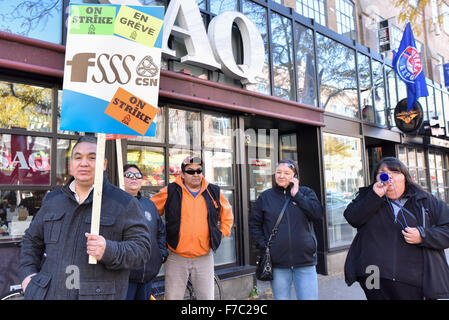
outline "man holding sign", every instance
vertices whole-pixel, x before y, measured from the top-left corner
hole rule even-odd
[[[149,231],[141,207],[136,199],[124,191],[110,184],[104,175],[99,236],[90,234],[94,179],[95,175],[97,142],[95,137],[85,136],[79,139],[72,151],[72,160],[70,164],[70,171],[73,176],[65,186],[47,194],[43,201],[42,206],[23,238],[19,264],[19,276],[23,279],[22,286],[25,293],[25,299],[125,299],[130,269],[142,266],[150,256],[150,244]],[[88,264],[88,255],[92,256],[99,262],[96,264]]]

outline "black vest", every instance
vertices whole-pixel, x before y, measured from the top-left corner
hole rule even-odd
[[[166,238],[167,242],[173,249],[177,248],[179,241],[179,235],[181,220],[182,189],[177,183],[168,183],[168,195],[165,207],[166,233]],[[209,183],[207,189],[201,194],[205,200],[207,208],[207,217],[210,235],[210,243],[211,249],[215,252],[218,248],[221,242],[222,234],[219,228],[219,214],[221,209],[221,205],[219,201],[220,197],[220,188],[217,186]],[[210,196],[210,194],[213,198],[213,201]]]

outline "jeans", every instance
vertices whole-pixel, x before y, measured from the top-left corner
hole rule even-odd
[[[316,270],[316,266],[308,266],[306,267],[284,268],[273,268],[273,279],[271,282],[274,298],[276,300],[292,300],[291,290],[292,282],[294,285],[297,300],[318,300],[318,283]]]

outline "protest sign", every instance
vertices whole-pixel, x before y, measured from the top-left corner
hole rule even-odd
[[[164,16],[164,7],[112,5],[71,4],[68,29],[61,115],[61,130],[130,135],[155,136],[154,118],[157,113],[162,39],[162,28]],[[123,121],[125,110],[113,110],[112,105],[116,98],[121,98],[124,92],[128,93],[126,97],[133,97],[144,103],[146,110],[139,110],[128,112],[129,121]],[[129,100],[121,100],[132,106]],[[118,109],[123,105],[117,104]]]
[[[103,168],[106,134],[110,134],[114,137],[133,136],[137,135],[148,136],[155,136],[155,118],[157,113],[162,37],[162,28],[164,17],[164,7],[114,5],[71,4],[70,9],[67,39],[60,130],[98,133],[95,177],[91,225],[91,234],[99,235],[103,177]],[[124,188],[123,178],[121,146],[120,140],[116,140],[119,168],[120,188]],[[97,264],[96,258],[89,255],[89,264]]]

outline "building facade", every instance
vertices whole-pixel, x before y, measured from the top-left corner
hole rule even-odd
[[[423,112],[423,124],[419,130],[407,133],[398,128],[394,113],[396,105],[407,96],[405,86],[393,71],[391,50],[380,53],[379,22],[389,20],[392,50],[398,47],[405,24],[396,19],[402,9],[394,7],[393,1],[314,0],[280,1],[262,0],[134,1],[139,4],[165,6],[167,11],[177,15],[174,30],[187,29],[191,19],[201,17],[206,31],[211,21],[227,11],[239,11],[255,24],[264,44],[263,71],[254,83],[246,83],[220,68],[213,69],[204,61],[194,61],[195,54],[188,36],[180,37],[176,31],[167,39],[167,47],[176,54],[165,54],[162,63],[156,136],[123,140],[123,161],[138,164],[144,174],[144,194],[151,195],[173,180],[180,171],[180,162],[188,155],[200,155],[205,161],[204,175],[208,181],[218,184],[234,208],[235,220],[231,237],[225,239],[215,255],[216,271],[224,281],[246,295],[252,287],[256,251],[249,236],[248,219],[252,205],[262,191],[272,186],[274,167],[280,159],[293,159],[299,163],[301,183],[314,189],[326,210],[322,221],[314,225],[318,240],[318,271],[324,275],[342,271],[345,256],[356,231],[344,219],[343,212],[359,188],[371,182],[375,165],[383,156],[397,156],[408,166],[414,179],[427,190],[449,202],[449,133],[446,129],[449,119],[449,93],[443,84],[443,65],[449,58],[449,1],[431,1],[422,9],[412,0],[409,5],[418,8],[419,34],[414,29],[430,95],[419,99]],[[0,5],[0,11],[5,14],[0,22],[0,148],[1,155],[0,187],[5,217],[18,206],[25,206],[30,214],[35,214],[43,194],[60,186],[70,177],[68,166],[71,147],[81,133],[58,130],[61,105],[68,1],[36,1],[32,18],[19,1],[11,1],[10,6]],[[240,27],[235,23],[231,31],[233,56],[237,64],[246,63]],[[114,183],[118,182],[115,143],[107,141],[108,177]],[[3,232],[0,253],[14,257],[14,247],[21,239]],[[3,274],[11,284],[18,279]],[[12,257],[9,263],[5,268],[15,269]],[[194,16],[186,6],[198,11]],[[85,3],[109,2],[92,0]]]

